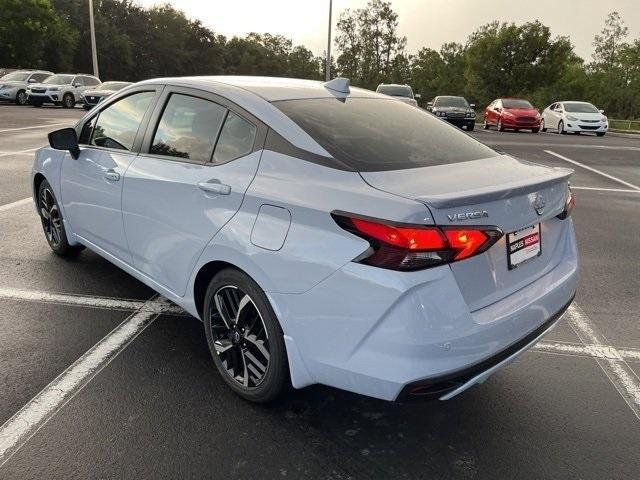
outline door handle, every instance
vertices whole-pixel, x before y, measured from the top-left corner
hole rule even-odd
[[[119,181],[121,177],[119,173],[112,169],[110,169],[106,171],[104,175],[107,180],[114,181]]]
[[[207,182],[202,182],[198,183],[198,187],[202,190],[207,192],[214,193],[222,195],[229,195],[231,192],[231,188],[229,185],[223,184],[218,181],[211,181]]]

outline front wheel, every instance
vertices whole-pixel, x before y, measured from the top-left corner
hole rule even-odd
[[[560,120],[558,124],[557,129],[558,134],[563,134],[567,133],[564,131],[564,124],[562,120]]]
[[[28,96],[24,90],[19,90],[16,95],[15,102],[18,105],[22,106],[26,105],[28,100]]]
[[[468,124],[466,128],[469,132],[473,131],[475,127],[475,124]]]
[[[504,130],[504,128],[501,117],[498,121],[497,126],[498,130],[501,132],[505,131]]]
[[[483,123],[483,127],[486,131],[487,130],[491,127],[490,126],[487,121],[487,119],[488,118],[484,117]]]
[[[539,133],[539,128],[535,128],[531,130],[533,134],[535,134]]]
[[[241,271],[231,268],[223,270],[214,276],[209,285],[204,299],[203,317],[207,342],[217,369],[225,382],[236,393],[247,400],[259,403],[268,402],[274,399],[284,391],[289,381],[289,372],[283,334],[278,320],[264,292],[251,277]]]
[[[602,137],[604,136],[606,132],[596,132],[596,133],[598,137]]]
[[[38,189],[38,208],[44,233],[47,241],[52,251],[58,255],[65,257],[75,257],[85,248],[82,246],[71,246],[68,242],[63,220],[63,217],[51,186],[46,180],[43,180]]]
[[[542,132],[546,132],[547,131],[547,127],[546,129],[544,118],[541,120],[541,124],[540,129]]]

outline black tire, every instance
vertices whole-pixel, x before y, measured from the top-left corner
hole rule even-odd
[[[63,95],[62,103],[62,107],[65,108],[73,108],[75,105],[75,99],[72,93],[67,93]]]
[[[84,246],[73,246],[69,245],[65,229],[62,215],[53,190],[48,181],[43,180],[38,189],[38,210],[46,240],[53,252],[60,256],[71,258],[76,257],[84,248]]]
[[[564,124],[562,120],[560,120],[558,124],[557,129],[558,134],[566,134],[566,132],[564,129]]]
[[[27,104],[28,100],[28,95],[27,95],[25,90],[20,90],[16,93],[15,104],[18,105],[23,106]]]
[[[540,129],[539,128],[535,128],[530,131],[534,134],[540,133],[539,132]]]
[[[520,131],[521,130],[517,128],[513,130],[516,132],[516,133]]]
[[[607,132],[596,132],[596,133],[598,137],[602,137],[606,135],[604,134]]]
[[[500,118],[497,123],[497,127],[500,132],[503,132],[505,129],[502,122],[502,119]]]
[[[466,130],[470,132],[474,130],[475,126],[474,124],[468,124],[466,128],[468,129]]]
[[[488,130],[490,127],[489,123],[487,122],[486,115],[483,120],[483,128],[486,130]]]
[[[288,388],[290,380],[286,350],[282,329],[266,295],[253,279],[243,272],[232,267],[221,271],[212,279],[206,291],[203,308],[203,317],[207,342],[216,367],[226,384],[236,393],[246,400],[258,403],[264,403],[274,400]],[[237,367],[241,367],[244,372],[237,374]],[[218,304],[224,314],[219,313]]]
[[[542,132],[546,132],[547,130],[547,128],[545,126],[544,117],[541,121],[541,124],[540,129]]]

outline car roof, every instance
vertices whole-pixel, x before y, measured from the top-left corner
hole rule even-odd
[[[284,100],[321,98],[364,97],[371,97],[388,98],[371,91],[350,86],[350,93],[342,93],[326,88],[323,82],[318,81],[279,77],[241,76],[195,76],[193,77],[176,77],[148,80],[140,83],[163,83],[180,85],[214,91],[223,86],[233,87],[238,94],[255,95],[269,102]]]

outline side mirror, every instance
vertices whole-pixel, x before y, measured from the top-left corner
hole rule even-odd
[[[428,102],[427,105],[427,110],[431,111],[433,107],[433,102]]]
[[[421,99],[421,94],[415,94],[414,97],[416,99]]]
[[[80,150],[76,131],[72,128],[59,129],[48,134],[49,143],[52,148],[59,150],[64,150],[69,151],[74,160],[78,158],[80,154]]]
[[[603,109],[601,109],[598,111],[602,114],[606,113],[605,112]]]
[[[493,109],[497,112],[501,112],[502,109],[500,107],[496,107]]]
[[[474,109],[476,105],[472,103],[471,105],[470,103],[470,108],[473,109]]]

